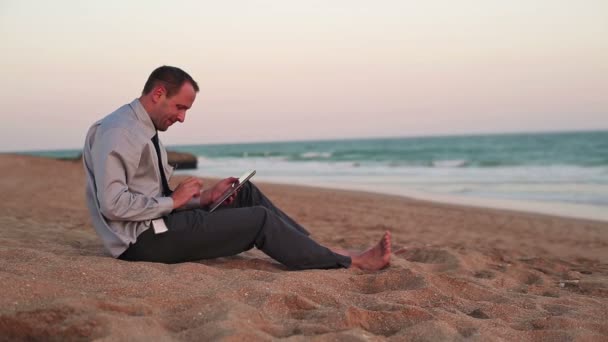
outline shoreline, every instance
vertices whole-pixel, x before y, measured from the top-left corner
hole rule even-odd
[[[604,223],[608,222],[608,207],[559,202],[546,202],[526,200],[520,200],[485,198],[431,193],[383,185],[347,184],[313,181],[305,181],[297,182],[292,178],[283,180],[278,177],[261,177],[257,175],[251,180],[255,182],[288,186],[292,185],[319,188],[361,192],[373,194],[397,196],[407,199],[426,201],[432,204],[445,204],[473,208],[502,210],[517,213],[537,214],[555,217],[586,220]],[[212,179],[219,179],[219,178],[202,174],[192,173],[192,169],[178,172],[175,176],[191,176]]]
[[[421,200],[427,201],[433,203],[447,204],[474,208],[508,210],[508,211],[546,215],[558,217],[580,219],[604,222],[608,222],[608,207],[589,205],[549,202],[518,200],[499,199],[472,197],[440,194],[435,194],[426,192],[397,188],[366,185],[351,185],[331,184],[319,182],[320,183],[303,183],[297,185],[303,185],[333,189],[360,191],[378,194],[393,195],[399,196],[410,199]],[[278,184],[290,185],[295,183],[280,183]]]

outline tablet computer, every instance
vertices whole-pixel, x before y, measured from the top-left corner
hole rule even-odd
[[[213,212],[216,209],[227,199],[234,193],[242,187],[256,172],[254,169],[250,171],[246,172],[238,179],[238,183],[234,183],[232,187],[225,191],[224,194],[209,206],[209,212]]]

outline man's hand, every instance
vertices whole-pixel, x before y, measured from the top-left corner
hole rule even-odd
[[[181,207],[188,203],[192,198],[200,196],[201,191],[203,184],[202,180],[193,177],[189,177],[180,183],[172,194],[171,197],[174,203],[173,208],[176,209]]]
[[[238,183],[238,178],[234,177],[229,177],[222,180],[217,183],[211,188],[203,192],[201,196],[201,204],[203,207],[208,205],[214,202],[220,198],[223,194],[235,184]],[[223,204],[227,205],[233,202],[237,195],[238,191],[237,191],[225,200]]]

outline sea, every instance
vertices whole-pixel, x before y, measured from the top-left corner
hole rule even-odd
[[[476,206],[528,211],[557,215],[608,221],[608,131],[539,133],[357,139],[200,145],[180,145],[167,147],[172,150],[195,154],[198,158],[198,170],[177,170],[178,173],[209,177],[239,176],[246,171],[256,169],[253,181],[296,184],[391,194],[427,200]],[[37,154],[68,157],[72,151],[38,152]]]

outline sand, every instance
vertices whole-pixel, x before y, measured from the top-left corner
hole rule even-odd
[[[89,221],[84,199],[84,178],[81,163],[24,156],[0,155],[0,340],[136,340],[157,341],[192,340],[264,341],[273,339],[334,341],[383,340],[435,341],[440,340],[507,341],[608,341],[608,223],[435,203],[369,193],[267,184],[257,184],[280,206],[308,228],[316,240],[328,245],[356,250],[376,241],[386,229],[393,233],[393,253],[390,267],[374,273],[355,269],[290,271],[255,249],[233,257],[171,265],[152,263],[128,263],[107,256]]]

